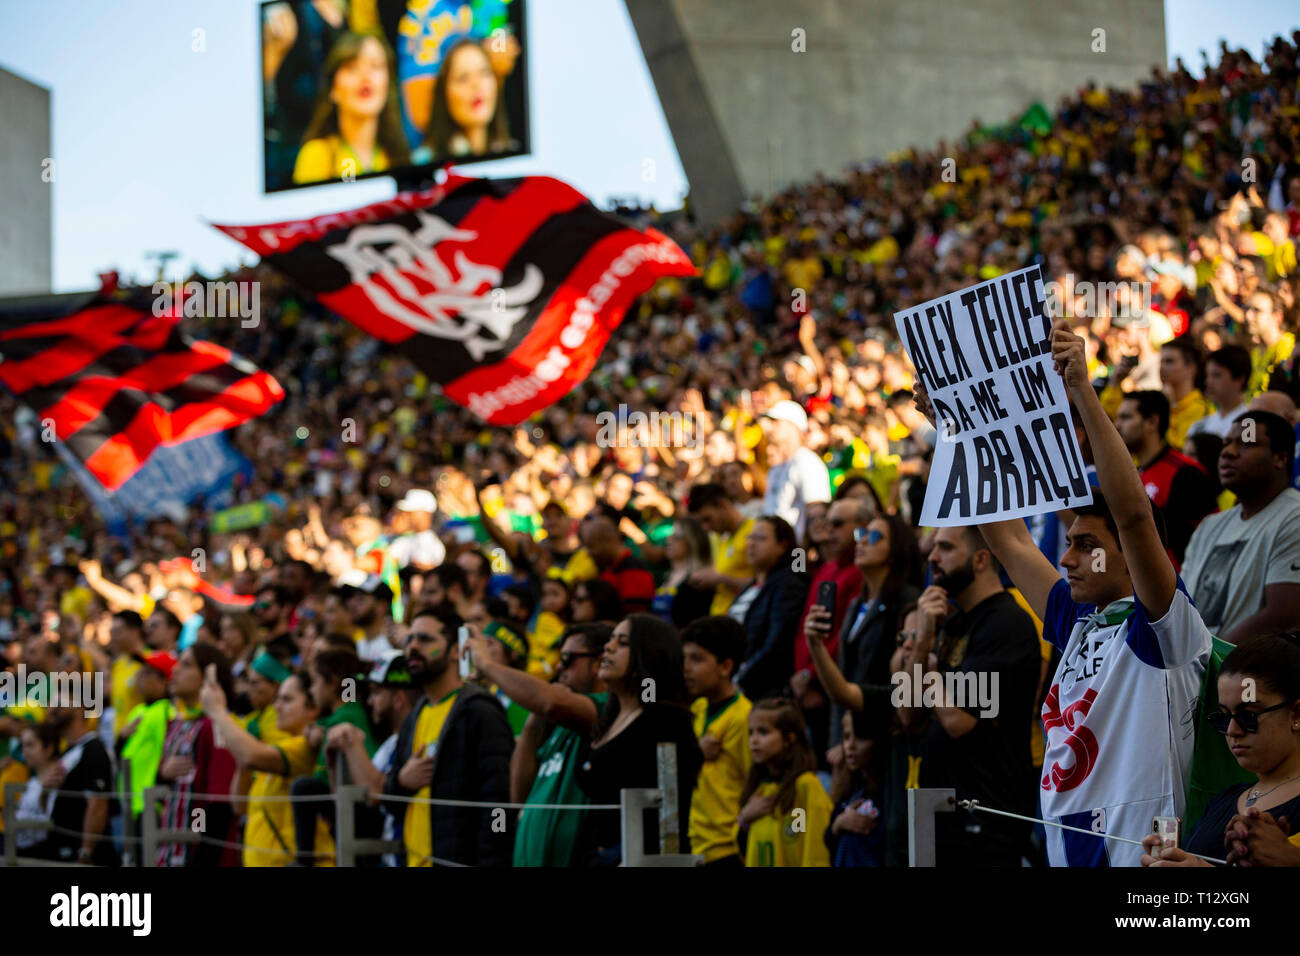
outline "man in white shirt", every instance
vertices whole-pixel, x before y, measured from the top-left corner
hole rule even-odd
[[[804,445],[808,425],[805,410],[794,401],[784,400],[776,403],[766,414],[764,424],[767,432],[769,461],[772,466],[767,475],[767,484],[762,513],[781,517],[794,528],[797,540],[803,541],[806,522],[806,505],[817,502],[829,502],[831,498],[829,473],[825,464],[817,454]]]
[[[1041,713],[1047,741],[1039,790],[1043,818],[1075,829],[1047,828],[1048,857],[1052,866],[1140,866],[1141,847],[1105,837],[1142,840],[1155,816],[1182,816],[1194,745],[1196,704],[1213,641],[1169,559],[1142,481],[1123,442],[1089,382],[1083,340],[1060,327],[1053,332],[1052,351],[1070,399],[1077,408],[1093,450],[1100,486],[1091,505],[1076,509],[1063,559],[1066,581],[1035,545],[1021,518],[981,525],[986,541],[1043,624],[1043,636],[1062,652]]]
[[[1236,417],[1246,410],[1245,392],[1251,375],[1252,365],[1250,353],[1242,346],[1228,345],[1210,354],[1206,359],[1204,391],[1205,397],[1215,405],[1216,411],[1192,424],[1187,432],[1189,437],[1203,432],[1214,434],[1226,439]]]
[[[1207,626],[1224,640],[1234,644],[1255,635],[1289,632],[1300,627],[1300,492],[1290,486],[1295,447],[1293,427],[1286,419],[1266,411],[1253,410],[1242,413],[1232,425],[1218,462],[1223,487],[1237,495],[1238,503],[1227,511],[1207,516],[1190,538],[1183,568],[1185,581]]]
[[[427,571],[441,564],[446,556],[445,546],[433,529],[433,520],[437,507],[436,498],[432,492],[422,489],[411,489],[396,505],[402,533],[389,544],[388,550],[401,568],[411,566],[420,571]]]

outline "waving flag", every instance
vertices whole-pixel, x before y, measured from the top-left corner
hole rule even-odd
[[[583,195],[555,178],[535,177],[507,180],[473,179],[452,175],[444,185],[352,211],[307,220],[246,227],[217,226],[253,250],[328,307],[376,337],[397,347],[457,402],[491,424],[516,424],[559,399],[585,378],[631,302],[662,276],[694,274],[692,262],[676,244],[654,229],[640,231],[593,207]]]
[[[189,338],[178,329],[180,305],[161,310],[147,306],[141,292],[131,301],[109,300],[97,294],[31,297],[0,302],[0,382],[36,412],[65,451],[109,492],[119,491],[157,451],[218,433],[264,413],[285,395],[275,379],[225,348]]]

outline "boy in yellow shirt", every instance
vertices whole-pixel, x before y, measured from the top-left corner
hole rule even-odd
[[[727,616],[714,616],[692,622],[682,633],[685,684],[693,700],[694,727],[705,759],[692,797],[689,832],[692,853],[704,856],[705,865],[743,867],[737,840],[740,798],[751,767],[747,725],[752,703],[734,686],[731,678],[743,657],[746,633],[740,624]]]

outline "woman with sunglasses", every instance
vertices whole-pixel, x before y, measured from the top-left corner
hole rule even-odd
[[[1231,785],[1212,800],[1181,848],[1163,845],[1160,835],[1150,833],[1143,841],[1142,866],[1211,866],[1197,855],[1234,861],[1252,856],[1280,865],[1300,865],[1300,847],[1291,846],[1278,822],[1300,823],[1300,646],[1291,635],[1257,637],[1240,644],[1224,659],[1217,684],[1219,709],[1207,716],[1212,728],[1222,734],[1241,767],[1258,777],[1256,783]]]

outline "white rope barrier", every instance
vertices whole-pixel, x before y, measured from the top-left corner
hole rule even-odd
[[[992,814],[1088,835],[1106,840],[1112,840],[1141,847],[1145,845],[1141,841],[1119,836],[1090,830],[983,806],[976,800],[957,800],[956,805],[964,809]],[[1199,858],[1211,863],[1227,866],[1227,861],[1183,850],[1187,855]]]

